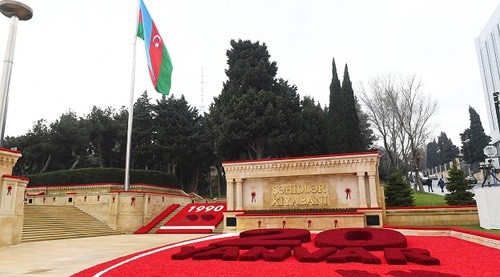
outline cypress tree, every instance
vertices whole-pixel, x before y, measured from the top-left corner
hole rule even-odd
[[[327,127],[328,129],[328,135],[329,153],[343,153],[348,151],[347,142],[344,122],[345,122],[344,98],[342,96],[341,85],[337,73],[335,61],[336,60],[332,59],[332,80],[330,86],[328,117]]]
[[[356,152],[365,151],[366,149],[363,144],[363,140],[361,135],[360,122],[358,116],[358,112],[356,108],[356,101],[354,95],[354,93],[350,79],[347,64],[345,66],[344,74],[341,91],[342,98],[344,99],[344,120],[343,124],[345,128],[344,130],[346,138],[347,146],[347,152]]]

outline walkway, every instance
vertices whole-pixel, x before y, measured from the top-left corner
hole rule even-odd
[[[69,276],[82,270],[107,261],[143,250],[149,249],[177,242],[205,236],[208,235],[192,234],[168,235],[120,235],[75,239],[68,239],[34,242],[28,242],[6,247],[0,247],[0,276],[4,277],[9,276]]]
[[[444,188],[444,192],[442,192],[440,187],[437,185],[438,181],[439,180],[433,180],[433,186],[432,184],[433,191],[430,192],[432,193],[444,196],[445,195],[449,193],[450,192],[446,189],[446,185]],[[473,190],[477,188],[481,188],[481,186],[482,180],[478,180],[478,183],[474,185]],[[425,192],[429,192],[428,190],[428,186],[426,185],[424,185],[424,190]],[[411,184],[412,189],[413,188],[413,184]]]

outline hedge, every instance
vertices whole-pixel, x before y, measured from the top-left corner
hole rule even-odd
[[[66,170],[62,170],[24,176],[30,179],[28,186],[49,185],[87,184],[102,183],[124,183],[125,170],[120,168],[81,168],[83,169]],[[179,182],[177,178],[174,174],[151,170],[130,170],[130,184],[143,183],[168,187],[180,188]]]

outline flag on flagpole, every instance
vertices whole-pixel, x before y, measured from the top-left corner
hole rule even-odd
[[[164,43],[164,41],[160,35],[143,1],[144,0],[140,0],[137,36],[144,40],[149,71],[153,84],[157,92],[161,93],[164,95],[168,95],[171,87],[171,77],[173,68],[170,57]]]

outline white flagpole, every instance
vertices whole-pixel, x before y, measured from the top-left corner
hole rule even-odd
[[[132,62],[131,85],[130,89],[129,110],[128,118],[127,137],[126,153],[125,170],[124,190],[127,191],[129,190],[130,180],[130,163],[131,141],[132,134],[133,116],[134,95],[135,81],[136,55],[137,30],[138,29],[139,1],[137,1],[136,18],[136,23],[134,31]]]

